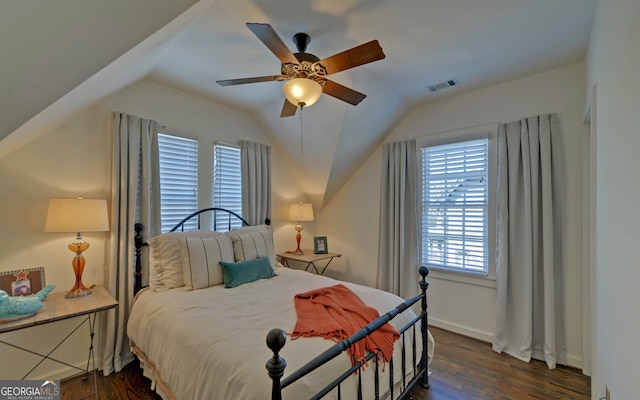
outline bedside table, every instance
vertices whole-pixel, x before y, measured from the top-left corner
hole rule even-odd
[[[289,267],[289,260],[304,263],[306,263],[305,271],[309,272],[310,269],[315,271],[319,275],[323,275],[325,271],[333,259],[337,257],[341,257],[342,253],[335,253],[315,254],[313,249],[305,249],[302,255],[297,255],[292,252],[283,252],[276,255],[282,259],[282,264],[287,267]],[[319,267],[315,264],[318,262],[324,262],[323,266]]]
[[[103,286],[94,286],[92,290],[92,295],[67,299],[64,292],[53,293],[47,296],[43,302],[43,307],[32,316],[8,322],[0,323],[0,334],[30,327],[81,316],[85,316],[72,333],[87,322],[90,333],[90,344],[86,370],[52,357],[52,352],[68,339],[72,334],[65,336],[48,354],[41,354],[30,349],[12,344],[0,339],[0,343],[41,357],[40,361],[20,379],[25,380],[44,360],[50,360],[83,372],[88,376],[90,364],[93,368],[94,392],[88,396],[97,394],[97,382],[94,358],[94,350],[93,343],[97,313],[106,310],[117,307],[118,303]]]

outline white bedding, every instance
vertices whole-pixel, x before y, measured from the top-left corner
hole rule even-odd
[[[277,327],[288,333],[292,331],[296,320],[293,298],[296,294],[339,283],[333,279],[279,266],[276,270],[278,276],[249,283],[228,290],[222,285],[191,291],[178,288],[162,292],[148,290],[137,297],[128,324],[128,334],[134,350],[144,365],[146,374],[153,380],[157,392],[165,399],[271,399],[271,381],[264,366],[272,354],[265,342],[268,331]],[[301,381],[283,390],[283,399],[309,398],[351,365],[347,354],[342,354]],[[280,354],[286,361],[285,377],[332,345],[332,341],[319,338],[304,338],[292,340],[287,335],[287,342]],[[359,285],[342,282],[357,294],[368,305],[375,308],[382,314],[397,306],[404,300],[389,293]],[[398,330],[416,315],[409,311],[408,315],[399,315],[391,322]],[[400,339],[396,344],[394,352],[395,367],[394,376],[400,378]],[[342,396],[346,399],[355,398],[355,384],[342,386]],[[380,393],[386,393],[388,386],[388,366],[381,378]],[[372,380],[374,366],[372,362],[363,375],[364,380]],[[410,340],[412,335],[407,336],[407,360],[411,360]],[[372,394],[365,391],[364,398],[373,398]],[[433,345],[431,337],[429,349],[432,353]],[[364,390],[371,390],[372,385],[366,385]]]

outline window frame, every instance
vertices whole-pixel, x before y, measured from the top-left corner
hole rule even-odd
[[[488,199],[487,222],[488,237],[487,247],[487,272],[466,271],[452,268],[440,268],[436,266],[430,266],[430,276],[437,278],[482,286],[495,287],[496,272],[495,265],[496,231],[496,193],[497,171],[497,124],[490,124],[480,126],[438,133],[417,138],[417,156],[420,164],[418,176],[420,193],[419,204],[423,202],[422,195],[423,174],[422,167],[422,148],[436,146],[445,145],[480,139],[488,139]],[[422,239],[421,235],[422,229],[422,207],[420,206],[418,211],[420,242],[420,257],[422,263]]]

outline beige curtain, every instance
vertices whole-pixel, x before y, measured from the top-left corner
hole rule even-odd
[[[377,279],[377,287],[398,295],[406,299],[418,294],[418,277],[417,270],[419,262],[418,197],[418,169],[416,143],[415,139],[401,142],[386,143],[383,147],[380,217],[379,248]]]
[[[560,126],[557,114],[539,116],[499,125],[498,132],[498,156],[497,243],[496,256],[497,278],[497,302],[493,349],[498,352],[504,352],[527,362],[532,358],[544,360],[550,368],[555,368],[556,363],[566,364],[566,344],[563,311],[564,307],[562,251],[561,243],[562,233],[562,155],[560,143]]]
[[[241,155],[242,195],[242,202],[243,218],[251,225],[256,225],[265,223],[265,219],[271,218],[271,165],[270,161],[271,147],[263,144],[240,140]]]
[[[113,142],[111,216],[111,235],[108,243],[107,264],[105,280],[106,287],[119,303],[117,308],[109,311],[103,321],[102,366],[104,375],[119,371],[134,358],[129,349],[129,344],[126,333],[126,325],[133,301],[134,257],[134,225],[137,221],[144,224],[146,238],[159,233],[160,221],[159,169],[157,139],[157,122],[117,112],[113,116]]]

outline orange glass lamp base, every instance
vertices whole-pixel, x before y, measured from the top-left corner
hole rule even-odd
[[[296,255],[300,255],[304,254],[300,247],[301,237],[301,232],[303,229],[303,228],[299,223],[295,228],[297,232],[296,238],[297,244],[297,249],[292,253]]]
[[[91,289],[85,286],[82,282],[82,275],[85,264],[85,260],[82,254],[82,252],[89,248],[89,244],[82,241],[76,241],[68,246],[70,250],[77,253],[72,262],[73,269],[75,276],[75,283],[72,289],[67,292],[65,296],[67,298],[73,298],[91,295]]]

